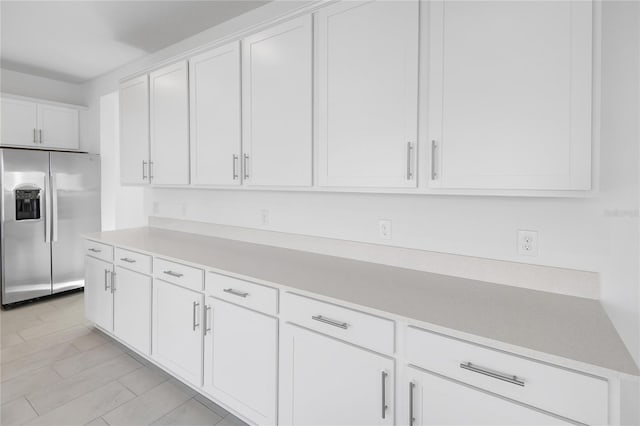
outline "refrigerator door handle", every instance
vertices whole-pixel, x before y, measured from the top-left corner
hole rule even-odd
[[[51,212],[52,242],[57,242],[58,238],[58,201],[56,179],[56,175],[51,173],[51,199],[52,197]]]
[[[51,191],[50,178],[48,173],[45,173],[44,182],[44,192],[45,196],[44,205],[44,210],[45,234],[45,242],[50,243],[52,234],[51,229]],[[41,215],[42,213],[42,205],[41,208]]]

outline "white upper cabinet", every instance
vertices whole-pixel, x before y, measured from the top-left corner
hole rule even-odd
[[[149,95],[148,76],[144,75],[128,81],[120,86],[119,98],[120,110],[120,176],[122,184],[142,184],[149,183]]]
[[[320,185],[327,186],[378,187],[416,187],[417,139],[419,8],[419,1],[395,1],[343,2],[321,9],[317,14],[318,40],[318,103],[319,173]]]
[[[237,41],[189,59],[191,147],[191,183],[196,184],[225,185],[239,185],[241,181],[240,161],[241,151],[241,137],[240,46]]]
[[[429,141],[433,155],[430,186],[445,188],[562,190],[588,190],[591,183],[592,5],[589,1],[552,1],[520,2],[452,1],[430,3],[430,23],[425,27],[429,34],[430,49],[429,94]]]
[[[150,172],[151,182],[155,184],[189,184],[189,112],[188,89],[188,66],[185,60],[150,73],[150,135],[151,139],[150,160]]]
[[[1,100],[1,143],[4,145],[14,145],[39,147],[38,137],[37,108],[37,104],[32,102],[4,97]]]
[[[1,144],[45,149],[49,148],[69,150],[79,150],[79,112],[77,108],[55,104],[3,97],[1,111],[2,117]]]
[[[45,104],[38,104],[38,117],[39,139],[42,146],[56,148],[73,150],[79,148],[79,113],[77,109],[60,106]]]
[[[312,180],[312,16],[304,16],[267,29],[243,40],[243,156],[244,178],[248,185],[275,186],[311,186]]]

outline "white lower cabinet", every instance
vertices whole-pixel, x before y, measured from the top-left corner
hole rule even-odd
[[[155,279],[153,283],[152,358],[171,371],[190,383],[198,386],[202,384],[202,367],[203,343],[201,325],[203,298],[202,294],[161,280]]]
[[[113,296],[111,288],[113,277],[113,264],[90,256],[85,256],[85,288],[84,292],[85,310],[85,315],[87,319],[105,330],[109,331],[113,331]]]
[[[279,417],[281,425],[394,425],[394,361],[384,356],[290,324],[284,324],[281,342],[280,383],[280,408]]]
[[[114,298],[113,302],[114,332],[119,338],[137,350],[145,354],[150,354],[151,336],[151,297],[152,277],[128,270],[121,267],[116,267],[115,278],[112,284]]]
[[[538,425],[568,425],[575,424],[505,399],[498,396],[446,378],[410,367],[408,372],[407,391],[407,423],[412,426],[443,425]]]
[[[207,297],[205,308],[204,390],[209,394],[258,424],[276,425],[277,389],[277,365],[278,319],[211,297]]]

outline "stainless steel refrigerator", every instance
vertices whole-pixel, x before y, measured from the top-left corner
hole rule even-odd
[[[101,223],[100,194],[100,156],[80,153],[1,148],[0,153],[0,185],[2,192],[0,199],[0,279],[2,287],[2,306],[78,288],[84,287],[83,246],[82,233],[100,231]]]

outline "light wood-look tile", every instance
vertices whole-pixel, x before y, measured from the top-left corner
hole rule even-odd
[[[199,394],[194,397],[195,400],[204,405],[208,408],[213,411],[221,417],[223,418],[230,414],[228,411],[219,405],[212,401],[202,395]]]
[[[83,352],[81,352],[54,363],[53,367],[60,376],[65,377],[69,377],[75,374],[100,364],[121,355],[123,352],[119,347],[111,343],[105,343],[105,344]]]
[[[70,343],[62,343],[62,344],[48,348],[25,357],[6,363],[2,364],[2,369],[0,373],[0,381],[4,382],[11,379],[47,366],[51,366],[56,362],[64,359],[79,353],[78,349]]]
[[[112,382],[58,407],[44,415],[38,417],[27,423],[32,425],[51,426],[66,425],[64,426],[82,425],[120,406],[136,396],[118,382]]]
[[[155,426],[208,426],[218,424],[223,418],[194,399],[191,399],[151,424]]]
[[[42,387],[60,382],[62,379],[54,370],[49,367],[46,367],[3,382],[1,383],[0,402],[3,403],[8,402],[25,395],[31,392],[36,391]]]
[[[22,397],[6,403],[0,406],[0,425],[6,426],[19,425],[37,417],[37,414],[25,398]]]
[[[26,342],[16,333],[11,333],[9,334],[2,334],[0,342],[0,348],[5,348]]]
[[[170,376],[160,369],[151,365],[146,365],[120,378],[119,382],[137,395],[140,395],[168,380]]]
[[[98,417],[85,424],[84,426],[109,426],[107,422],[101,417]]]
[[[102,417],[112,426],[147,425],[170,412],[191,398],[190,394],[185,393],[181,387],[170,381],[166,381],[145,393],[126,403]]]
[[[91,329],[83,325],[79,325],[53,334],[13,346],[7,348],[3,348],[0,352],[0,362],[5,363],[10,362],[15,360],[46,349],[91,333]]]
[[[26,397],[38,414],[42,415],[86,393],[99,388],[110,382],[117,380],[119,378],[140,367],[140,364],[127,355],[123,354],[120,356],[74,375],[64,379],[53,385],[42,387],[35,391],[28,393]]]

